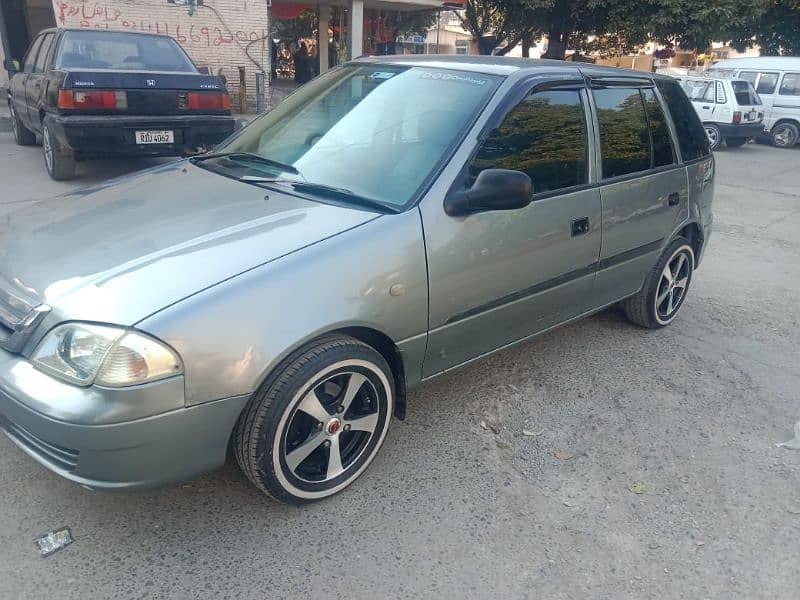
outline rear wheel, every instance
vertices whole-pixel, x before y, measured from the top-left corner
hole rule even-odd
[[[51,178],[55,180],[67,180],[73,178],[75,174],[75,158],[73,152],[60,147],[54,133],[52,124],[46,117],[43,124],[43,132],[42,136],[44,157],[47,171]]]
[[[12,130],[16,144],[24,146],[34,145],[36,142],[36,135],[25,127],[18,116],[12,102],[9,102],[9,107]]]
[[[725,142],[727,147],[731,148],[740,147],[747,143],[747,138],[726,138]]]
[[[625,300],[623,306],[628,319],[641,326],[654,329],[666,326],[676,317],[687,295],[694,269],[695,259],[694,252],[689,241],[683,237],[676,237],[665,250],[648,276],[642,289],[635,295]]]
[[[311,344],[294,355],[257,392],[240,418],[234,439],[237,460],[242,470],[256,486],[276,499],[293,504],[300,504],[328,497],[347,487],[364,472],[382,446],[394,408],[394,389],[392,373],[382,355],[368,345],[347,336],[332,336]]]
[[[797,143],[800,136],[800,131],[795,124],[788,122],[784,122],[776,125],[772,128],[771,133],[773,143],[776,147],[791,148]]]
[[[704,128],[712,151],[718,149],[722,143],[723,138],[721,132],[719,128],[716,124],[712,123],[705,123]]]

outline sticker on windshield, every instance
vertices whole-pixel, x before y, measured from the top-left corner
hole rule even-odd
[[[443,81],[465,83],[482,86],[486,84],[489,80],[464,73],[460,74],[438,71],[420,71],[420,77],[423,79],[438,80]]]
[[[370,75],[370,78],[378,80],[386,80],[391,78],[397,73],[391,72],[375,72]]]

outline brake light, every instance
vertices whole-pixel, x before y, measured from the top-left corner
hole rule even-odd
[[[122,91],[78,90],[68,90],[60,89],[58,97],[58,108],[63,109],[108,109],[127,110],[127,97],[126,92]]]
[[[229,110],[231,107],[231,100],[228,93],[210,92],[212,93],[197,93],[189,92],[186,97],[186,104],[189,109],[202,110]]]
[[[739,111],[734,111],[733,116],[733,124],[737,124],[741,123],[742,117],[742,113]]]

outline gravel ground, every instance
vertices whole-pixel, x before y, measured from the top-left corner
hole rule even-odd
[[[557,330],[416,389],[410,396],[408,420],[394,423],[382,452],[361,480],[333,499],[300,509],[282,506],[259,495],[233,465],[195,481],[148,493],[120,495],[86,491],[47,472],[4,438],[0,439],[0,598],[86,597],[164,598],[433,598],[748,598],[795,599],[800,593],[800,451],[774,446],[791,437],[793,424],[800,418],[798,353],[800,309],[800,151],[749,145],[719,153],[715,232],[680,317],[668,329],[655,332],[635,328],[614,310]],[[18,149],[0,132],[0,173],[4,182],[0,216],[26,201],[67,187],[45,180],[39,149]],[[38,534],[69,525],[77,542],[47,559],[39,557],[32,541]],[[143,165],[137,163],[101,167],[94,179]]]

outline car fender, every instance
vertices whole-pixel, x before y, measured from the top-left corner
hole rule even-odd
[[[351,328],[377,332],[391,339],[400,351],[407,380],[412,385],[420,378],[428,324],[428,290],[426,260],[419,211],[413,209],[403,213],[384,216],[229,279],[165,308],[137,323],[137,327],[162,339],[178,351],[184,363],[186,384],[186,404],[190,405],[254,392],[279,363],[300,346],[327,333]]]

